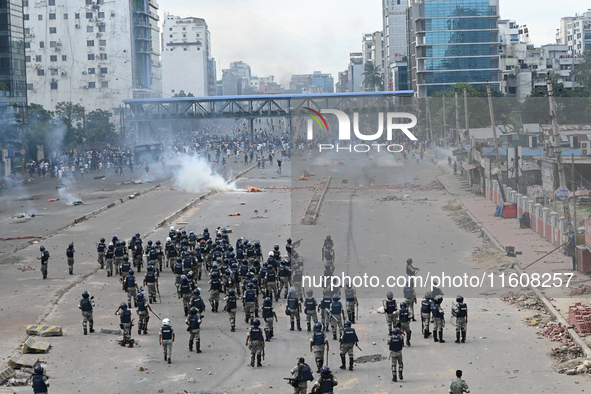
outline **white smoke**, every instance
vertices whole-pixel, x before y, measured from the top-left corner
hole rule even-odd
[[[212,172],[211,163],[200,157],[183,154],[177,156],[172,159],[170,164],[178,166],[174,171],[174,178],[175,186],[193,193],[213,190],[221,192],[237,191],[235,182],[228,183],[221,175],[216,172]]]
[[[396,156],[395,156],[391,154],[385,154],[381,153],[373,156],[372,159],[374,162],[376,166],[382,167],[386,167],[403,166],[404,164],[402,161],[396,160]]]
[[[60,196],[60,200],[68,205],[73,205],[75,201],[80,201],[80,198],[72,194],[75,192],[75,188],[76,182],[75,178],[73,174],[70,169],[63,177],[62,175],[61,184],[67,185],[64,187],[59,187],[58,192]]]

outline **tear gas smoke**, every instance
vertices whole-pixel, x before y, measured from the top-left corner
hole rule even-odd
[[[235,182],[228,183],[222,176],[216,173],[212,173],[211,165],[204,159],[197,156],[192,156],[183,154],[175,157],[171,161],[171,165],[179,166],[174,171],[174,178],[175,186],[188,191],[194,193],[212,190],[222,192],[237,191]]]

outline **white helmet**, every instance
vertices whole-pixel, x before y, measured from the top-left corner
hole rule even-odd
[[[169,242],[171,242],[171,238],[169,237],[167,237],[166,241]]]
[[[268,255],[269,256],[274,256],[274,254],[271,250]]]
[[[170,231],[174,231],[175,230],[173,225],[172,227],[171,225],[170,230]]]
[[[170,324],[170,320],[168,318],[164,318],[162,321],[162,324],[165,326],[169,326]]]

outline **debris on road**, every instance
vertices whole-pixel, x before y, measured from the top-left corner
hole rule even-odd
[[[56,186],[56,189],[65,188],[67,188],[67,184],[63,183],[65,184],[60,184]]]
[[[506,302],[519,308],[529,309],[536,310],[541,310],[545,311],[545,307],[542,301],[532,292],[522,294],[511,292],[506,296],[501,298],[501,300]]]
[[[25,219],[34,218],[35,216],[35,214],[27,215],[29,214],[24,213],[20,213],[20,214],[13,216],[13,218],[20,219],[24,218]]]
[[[26,328],[26,333],[29,335],[35,335],[43,337],[50,336],[63,336],[62,326],[56,326],[34,325],[28,325]]]
[[[4,238],[0,238],[0,241],[19,240],[26,239],[36,239],[43,238],[40,236],[21,236],[17,237],[12,237]]]
[[[23,353],[46,353],[52,345],[48,342],[44,342],[36,341],[33,337],[29,337],[25,342],[23,348]]]
[[[397,182],[392,184],[372,186],[359,186],[355,187],[335,186],[330,186],[327,188],[334,192],[343,191],[353,191],[360,190],[358,191],[369,190],[399,190],[422,191],[426,191],[439,190],[444,189],[443,185],[438,181],[434,181],[426,184],[419,184],[408,182]],[[347,180],[342,180],[343,183],[347,183]]]
[[[232,213],[227,216],[240,216],[240,213],[236,212],[237,213]]]
[[[361,356],[355,359],[355,363],[362,364],[370,362],[377,362],[385,360],[387,360],[388,359],[380,354],[373,354],[375,355]]]
[[[250,192],[261,192],[261,190],[251,186],[247,186],[247,190]]]
[[[591,307],[587,306],[583,306],[580,302],[576,302],[574,306],[569,306],[569,312],[567,322],[572,325],[579,335],[584,336],[591,334]]]
[[[544,330],[537,333],[549,339],[554,342],[560,342],[568,346],[573,346],[572,336],[568,333],[568,329],[564,326],[559,324],[557,325],[553,325],[549,326]]]
[[[71,204],[75,206],[81,205],[85,204],[82,201],[78,200],[76,201],[75,201]]]
[[[52,202],[59,201],[59,199],[47,199],[47,202]]]
[[[36,268],[29,266],[25,267],[23,264],[18,264],[17,269],[23,272],[30,271],[32,271],[36,269]]]
[[[574,285],[570,287],[570,289],[569,296],[573,296],[587,294],[591,293],[591,286],[585,285],[586,284],[582,284],[580,285]]]
[[[100,176],[95,176],[94,179],[96,180],[100,179],[104,179],[105,177],[105,175],[98,175]]]

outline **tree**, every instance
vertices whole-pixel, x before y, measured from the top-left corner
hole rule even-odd
[[[574,65],[573,71],[571,69],[570,75],[575,82],[579,86],[588,92],[591,92],[591,50],[585,50],[583,53],[583,60],[580,64]]]
[[[364,65],[364,69],[363,74],[364,78],[363,83],[366,88],[366,92],[367,90],[374,91],[378,91],[378,90],[382,91],[384,88],[383,77],[378,67],[374,65],[373,61],[367,61]]]
[[[66,126],[66,133],[64,139],[67,145],[73,146],[82,143],[82,139],[85,132],[85,108],[79,104],[74,104],[71,102],[60,102],[56,104],[55,114],[60,121]]]
[[[180,92],[173,95],[174,98],[185,97],[195,97],[190,91],[187,95],[184,91],[185,90],[180,90]]]
[[[111,113],[104,110],[98,109],[90,112],[86,117],[86,138],[88,143],[99,142],[114,144],[117,140],[118,136],[115,132],[115,126],[110,121]]]

